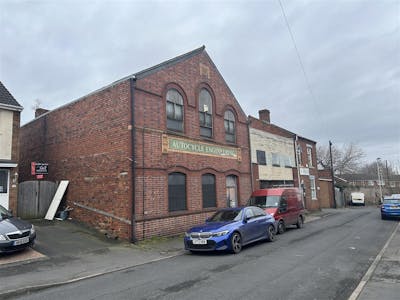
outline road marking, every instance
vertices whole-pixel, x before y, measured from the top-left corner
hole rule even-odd
[[[397,226],[386,243],[369,268],[359,284],[348,299],[349,300],[355,300],[358,298],[367,282],[369,281],[372,275],[381,259],[389,244],[395,235],[400,226],[399,222]]]

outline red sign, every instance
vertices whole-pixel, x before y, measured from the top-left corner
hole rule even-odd
[[[35,175],[36,174],[35,169],[35,168],[36,163],[35,162],[31,162],[31,175]]]

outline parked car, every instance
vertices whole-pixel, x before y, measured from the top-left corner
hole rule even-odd
[[[239,253],[243,246],[261,240],[267,240],[271,242],[275,241],[276,223],[273,217],[257,207],[239,207],[235,208],[227,208],[218,210],[213,216],[207,219],[205,224],[191,228],[185,233],[184,244],[186,250],[195,251],[208,251],[221,250],[230,251],[234,253]]]
[[[365,197],[364,193],[358,192],[353,192],[352,194],[351,192],[351,197],[350,204],[353,205],[360,205],[365,206]]]
[[[263,209],[274,217],[278,225],[277,233],[281,234],[285,231],[287,226],[295,225],[299,228],[302,228],[305,220],[305,212],[300,190],[297,188],[272,188],[270,189],[261,189],[253,192],[249,200],[248,205],[251,205],[259,207]]]
[[[393,218],[395,217],[400,218],[400,196],[392,195],[393,196],[385,197],[382,204],[381,205],[381,219]]]
[[[29,246],[33,246],[36,236],[35,229],[33,225],[23,220],[14,217],[11,212],[6,209],[0,205],[0,252],[11,252],[21,250]]]

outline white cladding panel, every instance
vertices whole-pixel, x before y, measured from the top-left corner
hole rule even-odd
[[[7,160],[11,160],[12,150],[12,144],[13,116],[13,112],[11,111],[4,110],[0,109],[0,159]]]

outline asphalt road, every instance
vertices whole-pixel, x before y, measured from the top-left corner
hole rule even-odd
[[[187,254],[169,259],[144,265],[67,285],[39,291],[17,299],[184,299],[341,299],[347,299],[387,240],[398,222],[381,221],[378,208],[359,207],[339,214],[334,214],[307,224],[301,229],[292,229],[279,236],[275,243],[259,243],[246,247],[237,255],[218,253]]]

